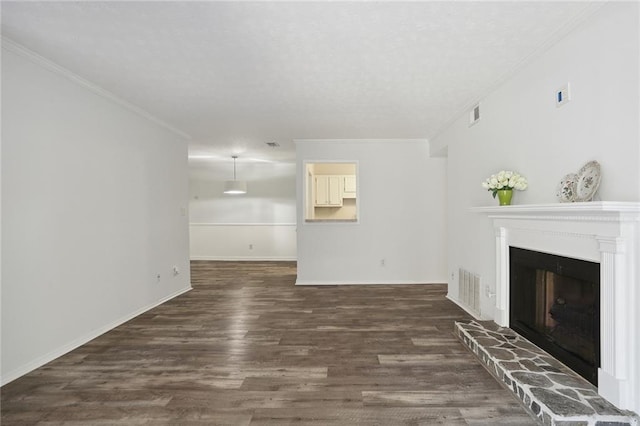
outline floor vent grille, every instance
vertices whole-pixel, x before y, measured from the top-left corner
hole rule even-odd
[[[459,279],[459,296],[461,303],[465,305],[469,310],[478,315],[480,315],[480,276],[470,272],[460,267],[458,275]]]

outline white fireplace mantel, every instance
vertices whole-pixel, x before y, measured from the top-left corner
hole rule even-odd
[[[509,327],[509,247],[511,246],[600,263],[600,305],[601,365],[598,372],[598,392],[618,407],[640,412],[640,202],[588,202],[573,203],[479,207],[471,208],[473,212],[486,214],[492,219],[496,234],[496,299],[495,322],[502,326]]]

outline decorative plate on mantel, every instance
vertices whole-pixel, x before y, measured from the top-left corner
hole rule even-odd
[[[601,171],[599,163],[596,161],[591,161],[584,165],[579,171],[577,175],[576,188],[576,194],[575,201],[584,202],[591,201],[598,190],[601,178]]]
[[[556,195],[561,203],[582,202],[591,201],[598,190],[601,178],[600,164],[596,161],[590,161],[583,166],[577,173],[570,173],[564,176],[556,188]]]
[[[570,173],[563,177],[558,185],[556,190],[556,194],[560,201],[564,203],[569,202],[576,202],[576,197],[577,187],[578,175],[574,173]]]

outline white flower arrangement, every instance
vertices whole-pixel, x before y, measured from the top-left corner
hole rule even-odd
[[[482,187],[493,193],[493,198],[496,198],[497,191],[502,190],[526,190],[528,185],[526,178],[516,172],[503,170],[495,174],[493,174],[482,183]]]

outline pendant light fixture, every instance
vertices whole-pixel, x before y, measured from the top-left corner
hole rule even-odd
[[[245,194],[247,191],[247,185],[246,181],[236,180],[236,161],[238,157],[234,155],[232,156],[234,164],[233,180],[229,180],[225,181],[224,190],[224,194]]]

